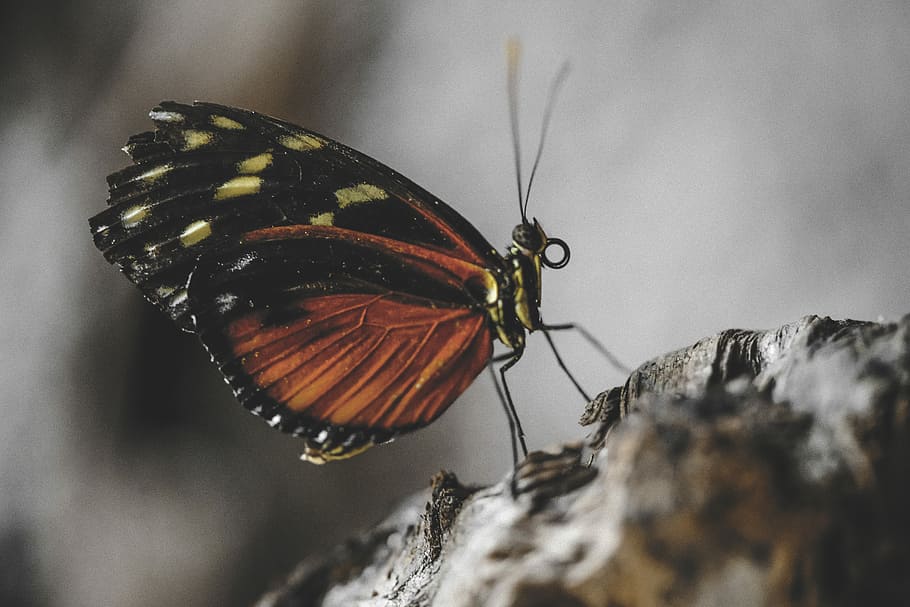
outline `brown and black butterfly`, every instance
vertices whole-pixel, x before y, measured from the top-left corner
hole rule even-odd
[[[527,451],[504,374],[523,354],[526,332],[547,328],[540,318],[541,265],[557,269],[568,263],[569,251],[564,241],[548,237],[537,220],[529,221],[518,193],[522,217],[506,254],[501,256],[468,221],[440,200],[386,166],[315,132],[254,112],[208,103],[163,102],[149,113],[157,130],[132,136],[124,149],[135,164],[109,176],[109,208],[89,220],[96,247],[181,328],[198,335],[242,405],[279,429],[304,439],[304,459],[317,463],[347,457],[435,421],[493,359],[493,341],[497,339],[510,349],[500,370],[515,456],[517,440]],[[559,259],[547,257],[548,247],[560,249]]]

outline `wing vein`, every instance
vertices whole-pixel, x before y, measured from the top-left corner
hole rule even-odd
[[[303,367],[319,356],[322,352],[335,345],[350,335],[354,333],[363,326],[363,320],[366,313],[366,309],[364,309],[357,324],[345,331],[343,335],[334,340],[308,358],[296,365],[280,377],[263,388],[264,389],[269,389],[283,379],[297,372]],[[286,400],[290,400],[307,386],[301,386],[294,392],[286,397]],[[356,341],[345,348],[342,354],[348,351],[352,348],[357,345]]]

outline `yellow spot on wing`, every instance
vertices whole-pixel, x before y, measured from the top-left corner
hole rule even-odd
[[[173,294],[169,303],[170,307],[174,307],[183,303],[187,300],[188,296],[186,289],[180,289]]]
[[[184,140],[184,150],[194,150],[209,144],[214,138],[212,133],[204,131],[192,130],[187,130],[183,132]]]
[[[259,173],[271,165],[273,158],[271,153],[266,152],[249,158],[242,161],[238,162],[236,166],[238,173],[243,174],[254,174]]]
[[[124,210],[121,214],[121,222],[124,228],[131,228],[136,226],[148,216],[149,210],[147,206],[143,205],[135,205]]]
[[[240,130],[245,128],[243,124],[232,119],[218,115],[212,115],[210,118],[210,122],[216,127],[224,129],[235,130]]]
[[[371,201],[387,199],[389,196],[384,190],[374,185],[363,183],[354,186],[337,190],[335,194],[339,207],[344,208],[352,204],[362,203]]]
[[[263,181],[259,176],[240,176],[232,179],[217,187],[214,194],[214,200],[222,200],[252,194],[259,192]]]
[[[324,144],[323,140],[315,136],[303,133],[281,136],[278,140],[281,145],[287,148],[299,151],[311,150],[321,148]]]
[[[312,225],[328,226],[332,226],[334,222],[334,213],[330,212],[326,212],[319,214],[315,215],[310,218],[309,223]]]
[[[188,225],[184,230],[180,236],[181,244],[185,247],[189,247],[209,237],[212,233],[211,225],[208,221],[200,220]]]

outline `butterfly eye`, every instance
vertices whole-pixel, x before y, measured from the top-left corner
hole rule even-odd
[[[542,251],[544,244],[544,240],[539,229],[528,223],[523,223],[518,225],[513,229],[512,236],[513,242],[522,248],[535,253]]]
[[[543,264],[547,267],[553,269],[559,269],[564,267],[568,264],[570,257],[570,250],[567,244],[563,240],[556,238],[548,238],[546,246],[541,256]],[[550,247],[558,247],[561,252],[560,257],[555,260],[548,256],[547,252],[552,249]]]

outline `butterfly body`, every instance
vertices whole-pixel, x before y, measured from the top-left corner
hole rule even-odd
[[[548,264],[543,250],[558,239],[548,239],[537,222],[517,225],[508,252],[501,256],[466,219],[437,198],[377,161],[314,132],[253,112],[213,104],[164,102],[150,112],[157,130],[133,136],[125,147],[135,164],[109,176],[109,208],[89,220],[96,247],[182,329],[197,334],[242,404],[274,426],[305,439],[304,458],[317,463],[346,457],[434,421],[490,362],[495,338],[520,356],[527,332],[540,328],[541,263]]]

